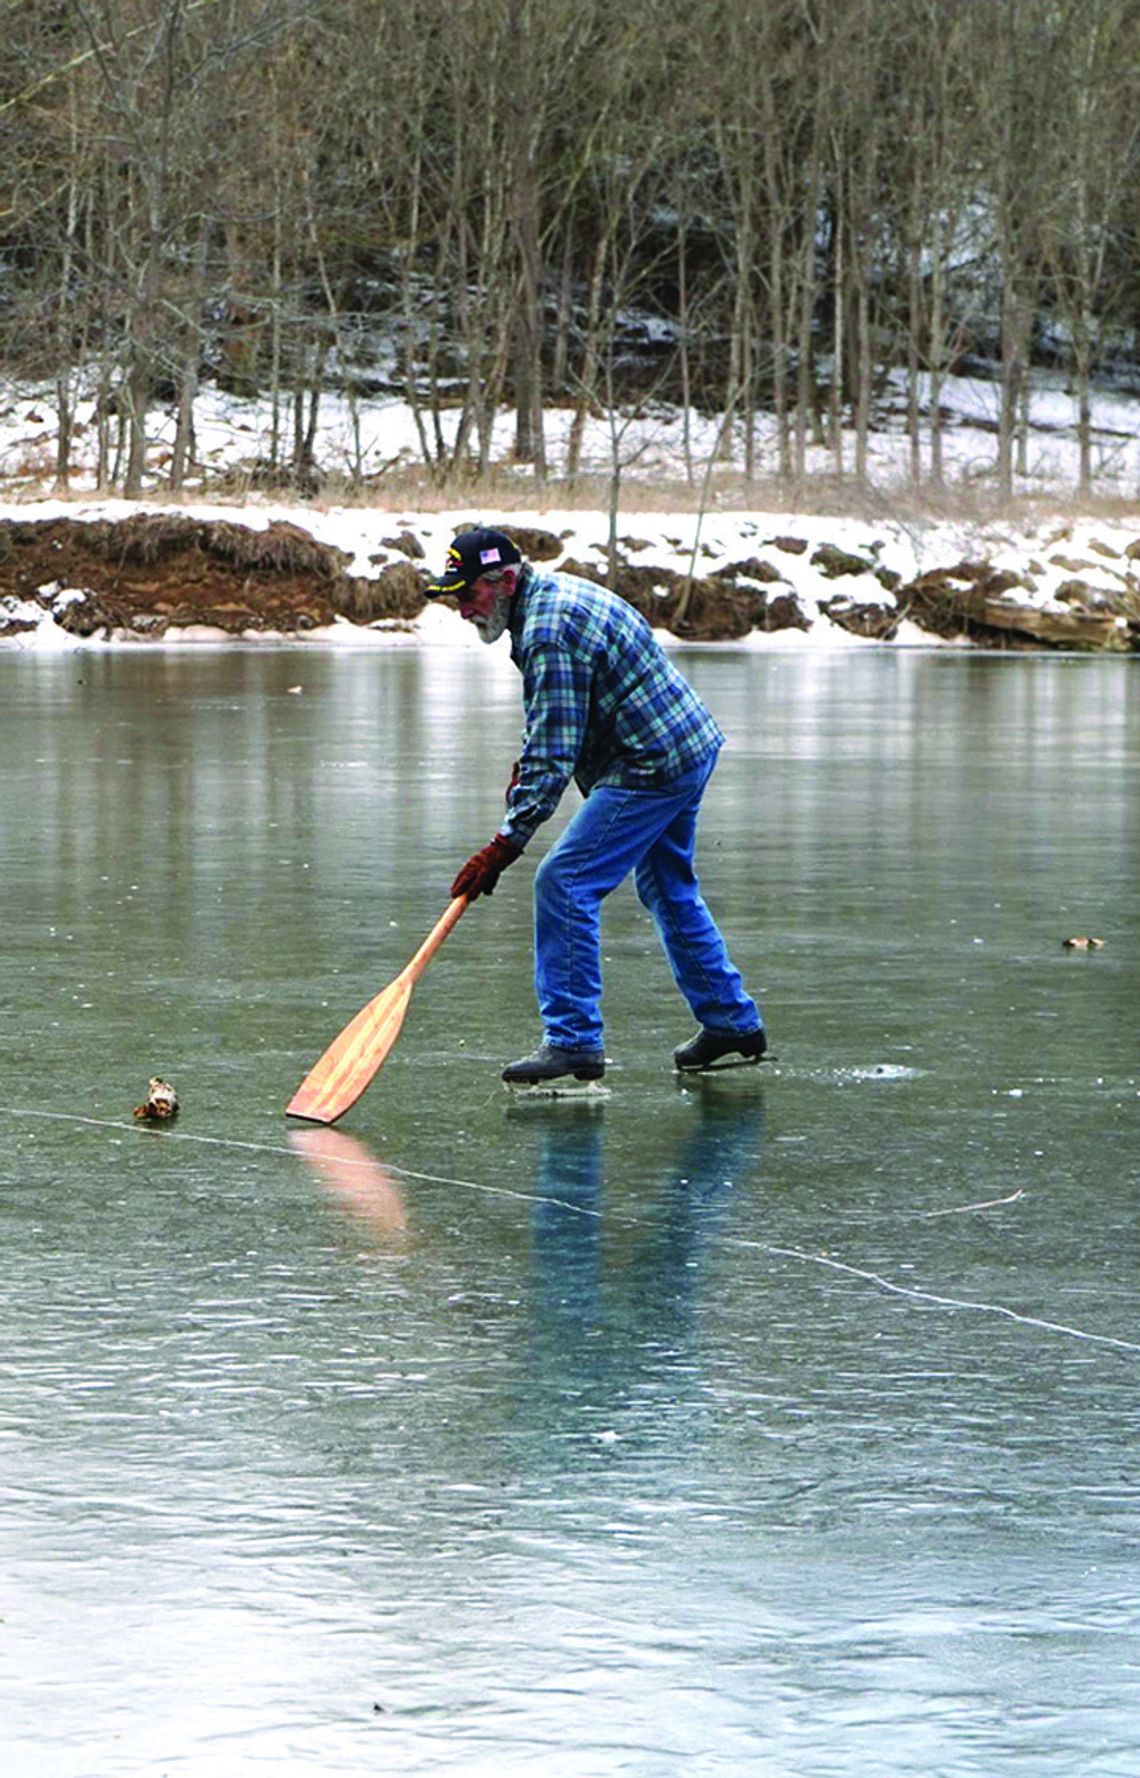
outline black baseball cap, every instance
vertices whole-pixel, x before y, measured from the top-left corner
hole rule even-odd
[[[426,587],[426,595],[433,598],[462,592],[490,570],[519,564],[522,559],[519,549],[504,532],[488,528],[477,528],[458,534],[449,547],[445,569],[441,576]]]

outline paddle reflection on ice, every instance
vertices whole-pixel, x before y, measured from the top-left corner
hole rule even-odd
[[[322,1187],[337,1203],[376,1232],[391,1238],[403,1236],[407,1227],[407,1212],[403,1195],[389,1173],[358,1138],[333,1128],[311,1127],[288,1131],[289,1146],[303,1159]]]

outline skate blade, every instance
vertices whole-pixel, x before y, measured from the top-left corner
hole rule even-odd
[[[544,1082],[528,1083],[504,1082],[506,1089],[513,1103],[545,1102],[556,1101],[581,1104],[601,1104],[612,1096],[612,1090],[597,1081],[583,1081],[568,1079]]]

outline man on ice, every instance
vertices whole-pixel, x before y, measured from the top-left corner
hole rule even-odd
[[[578,577],[536,569],[501,530],[479,528],[455,537],[443,575],[428,587],[429,596],[455,595],[462,615],[489,645],[509,632],[512,659],[523,675],[525,742],[510,785],[504,821],[491,840],[464,864],[451,886],[452,897],[491,894],[503,870],[518,859],[539,825],[551,816],[572,776],[586,800],[534,874],[535,984],[544,1040],[535,1053],[506,1067],[502,1079],[513,1086],[599,1081],[605,1070],[601,1000],[600,905],[632,870],[638,897],[653,916],[676,981],[701,1029],[672,1055],[678,1070],[703,1070],[731,1057],[759,1063],[768,1048],[762,1016],[728,955],[724,940],[700,893],[694,861],[699,804],[725,738],[710,713],[655,640],[647,621],[619,596]]]

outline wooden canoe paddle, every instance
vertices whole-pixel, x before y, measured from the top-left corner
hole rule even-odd
[[[334,1040],[302,1082],[286,1108],[287,1116],[327,1125],[335,1123],[360,1097],[393,1048],[402,1026],[414,984],[469,905],[466,895],[454,898],[426,939],[400,974],[355,1016]]]

